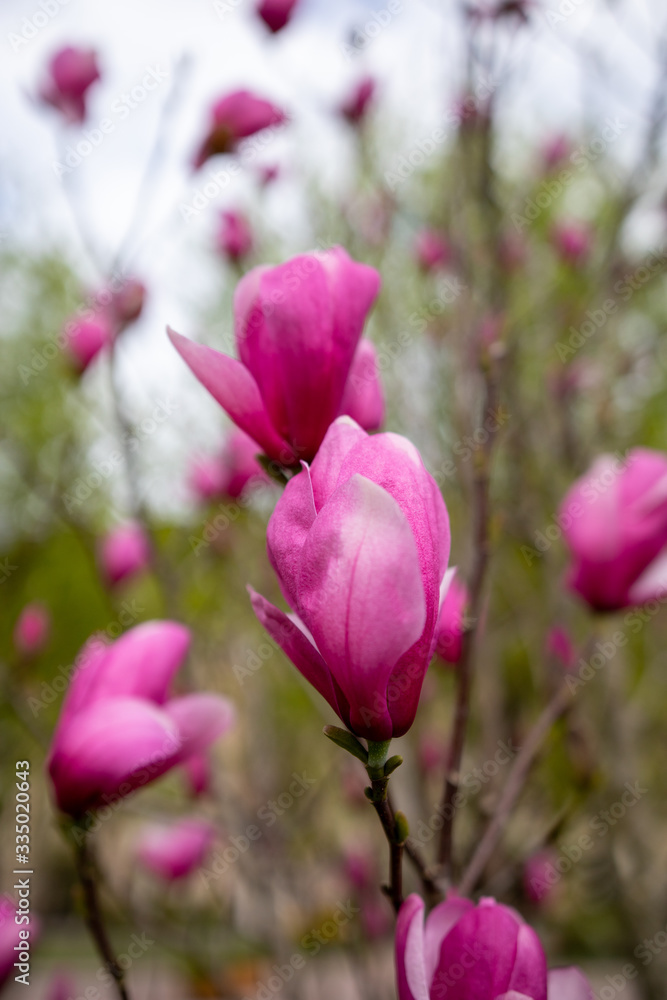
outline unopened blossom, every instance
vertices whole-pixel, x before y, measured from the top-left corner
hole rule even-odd
[[[376,429],[383,419],[384,407],[373,346],[360,338],[366,319],[380,288],[380,277],[375,269],[353,261],[340,246],[324,252],[300,255],[277,267],[256,267],[240,280],[234,298],[235,337],[239,356],[238,360],[170,331],[172,342],[200,382],[206,387],[240,429],[255,441],[259,450],[286,467],[313,459],[331,422],[345,412],[358,418],[367,430]]]
[[[132,522],[115,527],[102,539],[99,549],[99,560],[104,577],[112,586],[131,578],[144,571],[150,565],[150,544],[143,528],[138,524]]]
[[[290,480],[270,520],[267,535],[268,552],[284,596],[293,613],[290,617],[250,589],[254,610],[266,630],[355,735],[374,741],[383,741],[405,734],[414,720],[424,677],[433,652],[439,608],[440,586],[446,570],[450,543],[448,512],[436,483],[426,470],[416,449],[406,438],[393,434],[368,435],[348,417],[341,417],[331,426],[311,467],[306,467]]]
[[[48,641],[51,629],[51,616],[49,610],[42,602],[35,601],[26,605],[21,612],[14,627],[13,638],[15,648],[22,656],[33,656],[41,652]]]
[[[582,973],[574,967],[547,971],[546,958],[538,936],[520,917],[517,912],[486,897],[476,905],[469,900],[453,895],[435,907],[424,921],[424,902],[414,893],[405,900],[399,913],[396,930],[396,963],[399,1000],[438,1000],[445,996],[450,1000],[593,1000],[592,990]]]
[[[376,92],[376,80],[368,74],[358,81],[341,104],[339,110],[341,115],[352,125],[357,126],[365,119]]]
[[[285,27],[291,18],[298,1],[299,0],[260,0],[257,6],[257,14],[269,29],[273,33],[277,33]]]
[[[59,809],[77,819],[102,806],[112,804],[204,751],[234,724],[234,708],[228,700],[213,694],[170,695],[171,682],[187,656],[190,642],[190,630],[174,621],[152,621],[137,625],[110,644],[94,637],[83,649],[66,693],[46,763]]]
[[[208,128],[194,159],[194,168],[199,168],[212,156],[235,151],[240,141],[270,127],[282,124],[286,121],[286,115],[282,110],[267,100],[260,98],[246,90],[239,90],[228,94],[216,101],[211,108]]]
[[[152,824],[142,831],[136,846],[136,855],[139,861],[153,873],[168,882],[176,881],[187,876],[203,864],[215,838],[216,830],[213,824],[203,819],[185,818],[174,823]]]
[[[88,90],[100,77],[96,53],[91,49],[67,46],[55,53],[49,64],[47,77],[40,89],[39,94],[41,100],[60,111],[68,123],[82,123],[86,117],[86,99]]]
[[[639,447],[631,451],[622,460],[612,455],[602,455],[570,489],[560,506],[559,520],[572,560],[567,577],[568,587],[578,594],[596,611],[614,611],[641,604],[667,593],[667,454]]]
[[[231,262],[238,263],[253,250],[253,234],[248,220],[241,212],[234,210],[221,211],[217,237],[217,250]]]

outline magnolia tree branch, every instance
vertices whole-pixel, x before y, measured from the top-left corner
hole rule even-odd
[[[83,829],[81,838],[73,837],[77,875],[83,891],[85,920],[98,952],[114,981],[120,1000],[131,1000],[125,982],[124,972],[117,962],[104,924],[97,889],[95,860],[88,836]]]
[[[492,818],[458,886],[458,890],[462,896],[470,895],[475,888],[485,869],[501,837],[512,811],[521,793],[539,751],[553,724],[569,710],[573,697],[570,687],[564,683],[543,711],[529,734],[515,761]]]
[[[486,441],[476,452],[473,491],[473,539],[474,563],[470,582],[468,611],[473,624],[463,637],[461,657],[457,666],[457,692],[452,737],[448,751],[442,809],[443,824],[440,836],[438,858],[440,875],[449,878],[452,868],[453,823],[456,810],[454,801],[459,787],[461,762],[469,718],[475,641],[483,608],[484,590],[490,551],[489,525],[490,511],[490,473],[494,435],[488,435]],[[494,361],[488,358],[485,373],[484,413],[493,412],[498,404],[498,389]]]

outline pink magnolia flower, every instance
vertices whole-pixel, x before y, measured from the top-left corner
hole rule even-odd
[[[228,437],[219,456],[196,459],[191,465],[189,478],[191,490],[200,501],[207,502],[213,499],[224,497],[239,499],[250,489],[269,482],[268,476],[257,460],[258,448],[254,441],[242,431],[234,430]]]
[[[172,342],[193,372],[237,425],[251,437],[265,454],[286,466],[314,458],[330,423],[341,413],[354,413],[368,430],[378,428],[384,415],[373,346],[360,340],[365,319],[379,291],[380,279],[375,269],[353,261],[341,247],[324,252],[300,255],[277,267],[257,267],[248,272],[238,284],[234,299],[235,333],[240,360],[236,360],[169,330]]]
[[[43,603],[36,601],[26,605],[21,612],[15,626],[13,634],[14,645],[17,651],[24,656],[32,656],[38,654],[44,647],[48,641],[51,628],[51,616],[49,610]]]
[[[125,280],[118,289],[112,292],[108,311],[115,327],[119,333],[138,319],[143,310],[146,296],[146,287],[140,280],[130,277]]]
[[[563,134],[556,134],[548,139],[543,148],[542,153],[542,157],[545,167],[549,172],[555,169],[559,166],[569,157],[571,149],[571,144],[567,135]]]
[[[195,798],[205,794],[210,789],[212,777],[210,759],[206,753],[192,754],[183,766],[185,774],[187,788],[190,795]]]
[[[166,881],[174,881],[188,875],[202,864],[213,843],[216,832],[215,826],[206,820],[186,818],[170,825],[161,824],[148,826],[142,833],[137,846],[137,857],[145,867]]]
[[[142,527],[135,523],[128,523],[115,528],[105,536],[100,545],[99,556],[102,572],[109,583],[113,586],[140,573],[150,565],[150,545]]]
[[[217,236],[217,247],[220,253],[232,262],[238,262],[248,255],[253,249],[253,235],[248,221],[244,215],[237,211],[221,211],[220,218],[220,224]]]
[[[440,657],[448,663],[455,664],[460,660],[462,649],[462,641],[465,630],[464,617],[466,606],[468,602],[468,592],[466,586],[456,578],[456,569],[452,568],[447,574],[448,579],[443,582],[444,597],[442,600],[436,633],[436,651]]]
[[[75,981],[66,971],[59,971],[51,975],[46,996],[46,1000],[72,1000],[79,992]]]
[[[257,12],[259,16],[272,33],[276,33],[286,26],[292,16],[297,0],[260,0],[257,7]]]
[[[211,694],[192,694],[179,697],[169,697],[170,682],[189,652],[190,631],[173,621],[152,621],[135,626],[110,645],[92,638],[84,648],[64,700],[48,758],[48,769],[59,808],[74,817],[82,817],[87,811],[113,803],[203,751],[234,724],[234,708],[227,699]]]
[[[447,265],[451,261],[452,255],[451,248],[442,235],[435,230],[429,228],[421,229],[417,235],[414,246],[416,259],[419,265],[424,271],[429,272]]]
[[[584,976],[575,968],[547,971],[545,955],[537,935],[520,917],[517,912],[488,898],[482,899],[477,906],[469,900],[452,895],[433,909],[424,922],[424,902],[414,893],[404,903],[399,913],[396,930],[396,959],[399,1000],[435,1000],[445,995],[452,1000],[593,1000],[592,991]]]
[[[439,772],[444,766],[445,762],[445,745],[442,737],[432,732],[423,733],[419,738],[418,747],[418,761],[420,768],[424,775],[428,775],[435,772]]]
[[[67,323],[65,329],[66,348],[77,370],[82,374],[101,351],[110,345],[113,339],[113,330],[108,317],[102,310],[95,313],[75,318]]]
[[[561,504],[559,518],[565,540],[574,558],[567,579],[569,587],[597,611],[613,611],[641,604],[665,594],[667,583],[667,455],[647,449],[633,449],[622,462],[611,454],[599,457],[585,475],[575,482]]]
[[[341,104],[339,110],[341,115],[352,125],[359,125],[365,118],[376,91],[376,80],[368,74],[358,81],[348,95]]]
[[[57,52],[53,57],[49,65],[48,78],[40,88],[39,95],[44,102],[59,110],[69,123],[82,123],[86,116],[86,96],[88,90],[100,77],[96,54],[93,50],[67,46]]]
[[[1,894],[0,899],[0,990],[10,977],[20,973],[18,969],[14,970],[14,963],[20,962],[20,953],[16,947],[28,940],[31,948],[35,943],[39,930],[38,922],[34,918],[30,919],[28,923],[16,924],[15,917],[17,909],[17,903],[8,894]],[[21,931],[28,932],[28,938],[20,934]]]
[[[262,164],[257,167],[257,171],[260,183],[264,187],[268,186],[276,180],[281,175],[280,167],[276,164]]]
[[[548,631],[546,646],[547,652],[567,671],[571,671],[575,665],[576,657],[576,648],[567,630],[561,626],[555,626]]]
[[[567,223],[561,223],[555,226],[552,235],[554,246],[563,260],[571,264],[579,264],[589,257],[593,244],[593,235],[589,225],[572,221]]]
[[[525,895],[532,903],[537,904],[543,903],[560,877],[558,872],[554,866],[554,861],[558,860],[554,850],[544,849],[530,856],[525,862],[523,872],[523,886]]]
[[[211,156],[233,152],[241,140],[272,126],[283,124],[286,120],[286,114],[268,101],[260,98],[245,90],[239,90],[226,95],[215,102],[211,110],[209,128],[194,159],[194,168],[200,168]]]
[[[450,543],[448,514],[439,489],[423,465],[419,453],[407,439],[391,433],[369,437],[351,418],[341,417],[331,426],[313,463],[290,480],[269,521],[267,539],[268,552],[284,596],[295,614],[288,616],[250,589],[253,606],[258,619],[308,681],[316,688],[352,732],[372,741],[382,741],[405,734],[414,720],[424,676],[432,654],[439,606],[439,588],[446,569]]]

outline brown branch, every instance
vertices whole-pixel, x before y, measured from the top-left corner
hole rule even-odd
[[[568,684],[563,684],[541,714],[528,736],[516,759],[502,793],[495,812],[461,880],[458,888],[461,895],[466,896],[472,893],[483,873],[501,837],[513,808],[521,793],[531,769],[544,740],[557,720],[567,712],[571,705],[573,696]]]

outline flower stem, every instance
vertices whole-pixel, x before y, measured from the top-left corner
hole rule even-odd
[[[403,902],[402,869],[403,850],[407,836],[407,824],[402,814],[395,814],[388,797],[388,777],[385,772],[390,741],[376,742],[368,740],[368,755],[367,772],[371,781],[371,787],[366,790],[367,796],[373,805],[381,823],[390,848],[389,877],[389,885],[383,886],[383,890],[390,900],[397,914]]]
[[[74,838],[75,859],[77,875],[83,891],[86,924],[105,967],[113,977],[120,1000],[130,1000],[124,977],[124,972],[117,963],[103,920],[98,895],[96,879],[96,868],[94,854],[89,842],[89,836],[82,830],[83,836]]]

